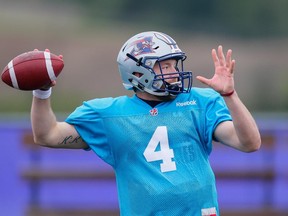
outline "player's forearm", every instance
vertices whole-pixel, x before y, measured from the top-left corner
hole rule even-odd
[[[31,110],[31,117],[32,129],[35,143],[42,145],[48,146],[49,144],[49,139],[51,133],[52,135],[53,128],[55,128],[57,124],[56,118],[51,108],[50,103],[50,99],[41,99],[37,98],[34,96],[33,98]]]
[[[259,149],[261,145],[261,139],[259,131],[256,123],[254,119],[251,114],[245,106],[241,101],[236,92],[234,94],[228,97],[224,97],[226,103],[228,107],[233,120],[234,127],[240,143],[241,147],[242,150],[248,152],[254,151]]]

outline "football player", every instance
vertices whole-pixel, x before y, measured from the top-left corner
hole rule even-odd
[[[260,149],[261,141],[258,128],[252,116],[238,96],[234,86],[234,70],[235,62],[232,58],[232,49],[224,54],[222,46],[212,50],[212,57],[215,67],[215,72],[211,79],[200,76],[195,77],[209,87],[201,88],[192,87],[192,72],[184,70],[184,62],[186,56],[171,37],[161,32],[150,31],[137,34],[124,43],[119,52],[117,60],[124,87],[135,92],[132,97],[124,96],[113,98],[98,98],[85,102],[71,113],[64,122],[58,122],[50,105],[51,88],[44,90],[35,90],[31,110],[31,116],[32,126],[35,142],[44,146],[56,148],[68,148],[92,150],[104,161],[112,166],[115,172],[118,190],[120,211],[121,215],[179,215],[184,216],[219,215],[215,177],[208,160],[212,149],[212,142],[215,141],[244,152],[252,152]]]

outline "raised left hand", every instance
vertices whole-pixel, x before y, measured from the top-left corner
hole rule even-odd
[[[214,76],[210,79],[206,78],[202,76],[197,76],[196,78],[202,83],[207,85],[222,95],[231,94],[229,93],[234,92],[234,74],[235,60],[230,59],[232,55],[232,51],[230,48],[227,52],[226,57],[224,56],[222,45],[218,46],[218,50],[212,49],[212,58],[214,62],[215,69],[215,73]]]

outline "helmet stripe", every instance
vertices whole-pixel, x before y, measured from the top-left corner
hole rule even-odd
[[[165,39],[164,43],[165,42],[169,45],[171,46],[172,50],[177,50],[181,51],[180,50],[175,41],[175,40],[168,35],[163,33],[159,33],[163,39]],[[157,35],[155,36],[161,40],[161,38],[157,37]]]

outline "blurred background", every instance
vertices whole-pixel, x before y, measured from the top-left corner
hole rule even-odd
[[[65,66],[57,81],[57,86],[53,88],[52,105],[59,120],[63,119],[85,100],[97,97],[106,97],[130,94],[123,88],[117,67],[116,58],[119,50],[126,40],[137,33],[150,30],[162,31],[173,37],[188,57],[185,63],[185,68],[192,71],[194,76],[201,75],[210,77],[214,74],[211,50],[221,44],[225,50],[231,47],[236,63],[235,78],[237,91],[242,100],[255,117],[262,133],[263,145],[260,151],[250,154],[239,153],[216,144],[214,152],[211,156],[211,163],[218,178],[219,202],[224,215],[288,215],[288,114],[288,57],[287,53],[288,45],[288,0],[223,1],[205,0],[152,1],[112,0],[108,1],[100,0],[52,0],[48,1],[40,0],[0,0],[0,65],[3,69],[11,59],[20,54],[35,49],[43,50],[48,47],[53,54],[63,54]],[[0,82],[0,142],[2,149],[0,153],[0,215],[118,215],[117,195],[114,178],[110,168],[98,159],[92,152],[65,150],[55,150],[38,148],[33,145],[29,115],[32,96],[30,92],[16,90]],[[195,78],[193,86],[203,87]]]

